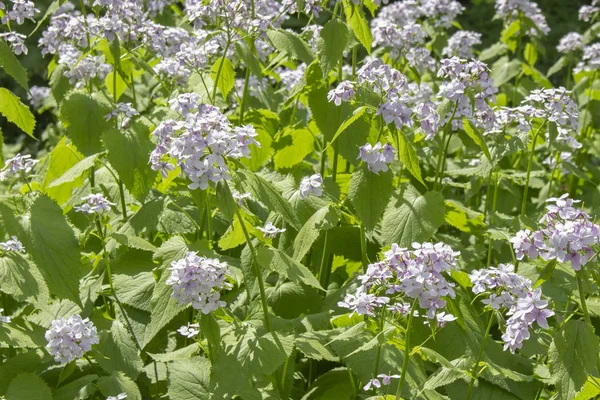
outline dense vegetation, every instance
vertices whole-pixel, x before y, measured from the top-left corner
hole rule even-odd
[[[321,0],[95,0],[39,2],[24,0],[0,0],[0,117],[2,140],[0,183],[0,399],[26,399],[304,399],[592,399],[600,396],[600,275],[597,268],[600,249],[600,143],[598,111],[600,96],[600,3],[512,0],[460,2],[453,0]]]

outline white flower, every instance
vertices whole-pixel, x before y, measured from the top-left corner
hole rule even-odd
[[[241,193],[236,190],[235,189],[232,193],[233,198],[236,200],[238,205],[242,207],[244,199],[250,198],[251,194],[249,193]]]
[[[257,229],[263,232],[265,237],[276,238],[277,234],[285,232],[287,230],[284,228],[280,229],[275,226],[272,222],[268,222],[263,229],[263,227],[258,227]]]
[[[122,400],[127,398],[127,394],[125,393],[121,393],[115,396],[108,396],[106,400]]]
[[[336,106],[340,106],[342,102],[346,102],[350,100],[354,97],[355,93],[353,84],[348,81],[343,81],[334,89],[330,90],[327,97],[329,102],[333,101]]]
[[[8,316],[4,316],[1,314],[5,311],[4,310],[3,308],[0,308],[0,322],[5,323],[9,323],[11,322],[11,318]]]
[[[39,161],[31,159],[31,155],[24,155],[18,154],[11,158],[5,161],[5,166],[0,172],[0,181],[3,181],[7,179],[18,175],[25,174],[31,172],[33,168]]]
[[[318,173],[310,176],[304,177],[301,182],[299,191],[300,195],[300,199],[305,199],[312,195],[319,197],[322,195],[323,191],[322,187],[323,179],[320,173]]]
[[[182,335],[188,338],[192,338],[198,335],[200,331],[199,328],[199,324],[197,323],[188,323],[186,327],[186,325],[182,326],[178,329],[178,332]]]
[[[62,364],[66,364],[78,358],[83,357],[84,353],[91,350],[92,345],[99,343],[96,328],[88,318],[82,319],[80,315],[76,314],[67,319],[62,318],[52,321],[52,327],[45,332],[45,337],[48,342],[46,347],[55,360]]]
[[[104,211],[110,211],[110,206],[114,206],[115,204],[109,201],[101,194],[91,194],[82,198],[82,200],[87,201],[83,205],[75,207],[75,210],[87,214],[101,213]]]
[[[22,244],[18,239],[16,236],[11,236],[11,240],[9,240],[5,242],[0,242],[0,248],[5,251],[25,252],[25,250]]]
[[[119,125],[120,129],[126,128],[133,117],[139,115],[139,112],[133,108],[131,103],[117,103],[115,109],[105,116],[106,121],[110,120],[117,117],[122,114],[123,117]]]

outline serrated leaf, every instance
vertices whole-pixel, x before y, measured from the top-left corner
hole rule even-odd
[[[307,357],[311,359],[318,360],[325,360],[333,362],[339,362],[339,358],[319,341],[317,338],[311,337],[307,333],[296,338],[295,342],[295,346]]]
[[[0,88],[0,112],[8,121],[13,123],[30,136],[35,139],[33,134],[36,124],[35,118],[28,107],[22,103],[19,98],[6,88]]]
[[[384,214],[382,224],[382,239],[384,243],[396,243],[401,246],[408,247],[414,242],[422,242],[430,239],[435,232],[444,222],[445,209],[443,196],[438,192],[428,192],[422,195],[412,187],[407,187],[402,196],[396,195],[389,204]]]
[[[399,144],[399,158],[402,163],[407,169],[415,179],[416,179],[420,182],[426,187],[422,177],[421,170],[419,163],[419,159],[415,149],[412,144],[406,138],[403,133],[397,131],[397,136]]]
[[[362,117],[367,109],[368,108],[364,106],[362,106],[354,110],[353,114],[342,123],[330,141],[326,148],[330,147],[340,135],[350,127],[354,123]]]
[[[499,87],[508,82],[515,77],[520,73],[522,68],[521,63],[518,59],[509,60],[509,56],[503,56],[494,63],[491,68],[492,70],[490,77],[492,78],[494,86]]]
[[[220,57],[211,68],[211,77],[217,86],[224,99],[229,93],[233,88],[235,84],[235,71],[231,62],[228,58],[224,57]]]
[[[70,382],[67,384],[60,387],[54,391],[53,398],[55,400],[85,400],[90,398],[97,390],[94,384],[95,380],[99,377],[93,373],[92,375],[87,375]]]
[[[29,93],[29,88],[28,81],[27,72],[16,57],[6,41],[0,39],[0,67],[9,75],[23,88]]]
[[[34,399],[39,400],[52,400],[52,393],[48,385],[37,374],[31,373],[23,373],[18,375],[13,379],[8,387],[6,394],[7,400],[30,400]]]
[[[154,146],[149,138],[145,127],[141,124],[132,130],[122,131],[115,129],[111,129],[105,132],[102,136],[102,140],[108,150],[107,158],[118,174],[123,183],[130,193],[137,199],[141,201],[145,198],[153,184],[158,172],[152,170],[148,162],[148,157]]]
[[[50,291],[54,295],[60,298],[67,299],[81,305],[79,293],[79,280],[84,274],[86,269],[80,262],[79,246],[72,228],[68,223],[59,206],[49,198],[41,194],[33,203],[28,213],[20,219],[23,232],[22,239],[29,255],[30,255],[44,277]]]
[[[48,299],[48,290],[44,281],[37,267],[29,263],[21,254],[10,252],[0,258],[0,291],[8,294],[12,296],[18,301],[22,301],[29,299],[34,303]]]
[[[97,361],[104,370],[110,373],[117,371],[123,372],[135,381],[143,369],[144,364],[136,347],[135,341],[122,323],[116,320],[112,322],[110,333],[102,337],[99,344],[94,348],[101,354],[95,357]]]
[[[273,158],[276,169],[288,169],[298,164],[304,160],[304,158],[312,152],[314,148],[314,137],[312,133],[309,129],[294,129],[296,130],[288,131],[281,135],[278,144],[284,143],[289,144],[278,150]]]
[[[84,181],[83,177],[76,178],[71,182],[60,185],[61,186],[50,187],[50,184],[66,173],[72,168],[78,164],[83,157],[70,143],[67,143],[66,137],[63,137],[48,156],[46,173],[42,182],[41,188],[44,193],[61,205],[65,204],[71,197],[74,189],[81,186]]]
[[[51,183],[46,187],[51,188],[57,187],[63,184],[73,182],[80,178],[82,175],[94,166],[96,160],[99,156],[99,154],[95,154],[90,156],[83,159],[69,169],[58,178],[51,181]]]
[[[244,123],[248,123],[253,125],[258,135],[256,139],[260,143],[260,147],[254,145],[250,147],[250,157],[241,159],[242,164],[253,171],[259,170],[266,162],[272,159],[272,146],[273,138],[276,134],[279,128],[279,118],[277,114],[272,111],[265,109],[253,109],[248,111],[244,119]]]
[[[245,42],[241,41],[237,41],[235,44],[235,48],[238,55],[244,62],[246,66],[256,77],[261,78],[262,76],[262,68],[260,62]]]
[[[318,289],[323,290],[319,282],[309,269],[283,252],[277,249],[265,247],[262,247],[257,250],[257,256],[259,265],[263,268],[266,268],[294,282],[308,285]]]
[[[339,218],[337,211],[331,206],[327,206],[320,209],[313,214],[300,230],[294,241],[294,253],[293,258],[298,261],[302,259],[310,249],[319,236],[321,231],[329,229],[337,225]]]
[[[101,152],[102,150],[101,138],[103,133],[112,128],[113,125],[104,118],[111,111],[108,106],[100,102],[92,96],[80,92],[76,92],[63,101],[60,110],[60,118],[66,129],[66,133],[78,150],[86,156]]]
[[[371,52],[371,47],[373,39],[369,25],[366,19],[361,6],[349,0],[344,0],[343,6],[347,21],[356,38],[365,48],[370,55]]]
[[[372,231],[379,221],[390,199],[394,189],[393,184],[393,175],[391,171],[381,172],[377,174],[371,172],[365,166],[356,170],[352,175],[348,192],[348,197],[351,201],[358,217],[364,225],[367,230]]]
[[[311,49],[306,42],[305,42],[296,35],[290,32],[282,30],[274,30],[272,29],[267,31],[267,35],[273,46],[283,54],[284,54],[291,58],[299,60],[308,65],[311,64],[314,59],[314,55]]]
[[[329,72],[335,68],[342,57],[348,41],[348,28],[343,22],[337,19],[332,19],[327,22],[321,31],[320,36],[317,42],[317,52],[324,79],[328,76]]]
[[[599,349],[598,339],[593,330],[587,323],[582,320],[569,320],[562,329],[557,332],[553,339],[548,352],[550,371],[556,378],[557,396],[559,400],[573,399],[582,388],[586,382],[589,375],[596,375]]]
[[[488,148],[483,136],[483,133],[476,127],[472,123],[469,119],[463,117],[463,129],[472,140],[478,145],[490,162],[491,162],[491,156]]]
[[[121,393],[126,393],[126,400],[142,400],[142,396],[136,383],[124,374],[121,372],[115,372],[109,377],[102,377],[97,380],[97,385],[104,397],[112,396],[116,396]]]
[[[485,228],[484,215],[480,213],[465,207],[461,204],[451,200],[445,202],[446,209],[445,220],[447,223],[464,232],[476,234]]]
[[[210,380],[211,364],[208,359],[201,357],[195,357],[185,360],[177,360],[168,364],[168,377],[169,381],[168,392],[169,399],[176,400],[190,400],[201,399],[210,400],[212,395],[209,389]]]
[[[41,19],[39,19],[34,30],[29,34],[30,38],[52,14],[59,9],[60,6],[64,4],[67,0],[54,0],[47,9],[44,15]]]
[[[156,247],[146,240],[137,236],[133,236],[121,233],[113,233],[109,236],[116,240],[120,244],[127,247],[134,249],[142,250],[152,252],[156,251]]]
[[[553,75],[559,72],[569,64],[568,57],[564,56],[560,58],[548,69],[546,76],[548,78]]]

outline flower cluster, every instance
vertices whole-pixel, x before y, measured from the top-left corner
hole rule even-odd
[[[373,172],[376,173],[383,171],[384,172],[388,170],[388,165],[393,161],[396,150],[392,145],[388,144],[382,145],[379,141],[373,146],[368,143],[360,147],[359,157],[363,162],[367,163],[368,169]]]
[[[588,22],[591,20],[594,15],[600,11],[600,8],[596,7],[598,4],[598,0],[593,0],[591,4],[592,5],[584,5],[580,7],[578,14],[578,16],[581,21]]]
[[[0,242],[0,248],[4,251],[9,251],[20,252],[24,253],[26,251],[25,250],[22,244],[18,239],[16,236],[12,236],[11,239],[5,242]]]
[[[525,255],[531,258],[540,257],[545,260],[556,260],[560,262],[571,262],[573,269],[577,271],[588,262],[594,253],[592,246],[600,243],[600,226],[592,222],[589,215],[584,211],[573,206],[578,201],[569,198],[567,193],[559,198],[551,198],[547,200],[550,204],[546,207],[547,212],[540,222],[545,223],[546,227],[533,232],[527,229],[519,231],[511,241],[518,260],[522,260]]]
[[[169,170],[173,170],[174,166],[170,164],[169,159],[174,159],[185,175],[191,180],[190,189],[206,189],[210,182],[217,182],[230,179],[227,158],[237,159],[250,156],[250,145],[261,146],[256,140],[257,133],[251,125],[234,127],[218,108],[210,105],[202,104],[198,105],[194,97],[187,95],[180,95],[175,102],[171,104],[171,108],[181,112],[186,120],[180,122],[173,120],[162,122],[152,134],[157,138],[157,145],[150,155],[150,161],[153,170],[160,171],[166,177]]]
[[[413,244],[414,251],[393,244],[390,250],[385,253],[382,261],[369,265],[366,274],[359,276],[361,284],[355,294],[346,294],[344,301],[337,303],[341,307],[347,308],[361,315],[375,316],[375,312],[383,307],[395,314],[401,316],[408,314],[411,307],[407,304],[407,300],[418,301],[419,307],[426,310],[425,315],[427,319],[439,321],[438,327],[455,318],[449,314],[439,312],[446,304],[444,297],[455,297],[452,283],[448,282],[444,276],[456,267],[456,258],[461,253],[453,251],[448,245],[440,242],[436,244],[431,243]]]
[[[5,161],[5,166],[0,172],[0,181],[4,181],[8,179],[19,175],[26,174],[32,171],[33,167],[40,161],[32,159],[30,155],[24,155],[18,154],[13,157]]]
[[[99,343],[96,328],[88,318],[82,319],[80,315],[76,314],[67,319],[62,318],[52,321],[52,327],[45,332],[45,337],[48,342],[46,347],[49,353],[54,357],[55,361],[62,364],[66,364],[78,358],[83,357],[85,352],[91,350],[92,345]]]
[[[448,99],[454,103],[453,110],[449,110],[447,115],[441,117],[447,121],[451,119],[452,129],[462,129],[462,119],[467,118],[476,125],[491,128],[494,124],[494,112],[487,102],[495,101],[495,95],[498,91],[489,74],[489,69],[483,62],[476,60],[468,61],[462,60],[456,57],[441,60],[437,76],[447,80],[440,85],[438,97],[442,99]]]
[[[265,238],[274,238],[280,233],[286,232],[285,228],[278,229],[273,223],[269,221],[264,227],[258,227],[256,228],[262,232],[263,232]]]
[[[4,311],[4,309],[2,308],[0,308],[0,322],[3,323],[7,324],[11,322],[11,318],[8,316],[6,316],[2,315]]]
[[[31,86],[30,91],[30,97],[29,101],[31,105],[34,109],[38,109],[42,107],[44,102],[51,94],[51,89],[48,87]]]
[[[600,69],[600,43],[594,43],[590,45],[583,46],[583,54],[582,59],[577,65],[574,69],[574,73],[585,72],[591,72]]]
[[[327,97],[329,102],[333,101],[336,106],[340,106],[342,102],[347,102],[354,98],[355,92],[353,84],[349,81],[343,81],[334,89],[330,90]]]
[[[396,374],[392,375],[380,374],[376,376],[378,377],[377,378],[373,378],[369,380],[365,386],[363,388],[364,391],[368,391],[372,389],[371,388],[375,389],[379,389],[380,388],[382,384],[386,386],[390,384],[392,379],[399,379],[400,377],[401,376]]]
[[[583,36],[579,33],[573,32],[568,33],[560,39],[559,43],[556,48],[558,52],[565,54],[573,52],[579,50],[583,47]]]
[[[448,28],[460,13],[464,12],[464,8],[458,1],[452,0],[407,0],[409,1],[394,2],[388,6],[382,7],[378,17],[395,23],[400,26],[403,26],[410,23],[414,23],[420,20],[425,21],[437,27],[441,27]]]
[[[116,118],[120,115],[122,115],[122,118],[119,124],[119,128],[123,129],[127,127],[133,117],[139,115],[139,112],[132,107],[131,103],[117,103],[115,109],[105,116],[106,121]]]
[[[303,178],[300,185],[299,194],[300,199],[305,199],[312,195],[319,197],[322,195],[323,191],[322,184],[323,186],[323,179],[320,173],[318,173]]]
[[[26,36],[22,34],[15,32],[7,32],[3,33],[0,33],[0,37],[10,45],[15,54],[15,55],[28,54],[28,49],[25,44]]]
[[[226,262],[221,262],[217,259],[212,259],[204,257],[199,257],[196,252],[188,252],[182,259],[172,262],[170,267],[171,275],[166,281],[166,284],[173,287],[172,297],[176,299],[182,305],[191,303],[193,308],[200,310],[203,314],[207,314],[221,307],[225,306],[225,302],[220,300],[220,290],[232,287],[226,280],[229,270]]]
[[[23,0],[10,0],[13,4],[11,10],[6,12],[4,16],[1,20],[3,24],[7,24],[10,21],[15,21],[18,25],[22,25],[26,19],[36,22],[33,17],[41,11],[34,7],[36,6],[33,1]]]
[[[470,59],[474,57],[473,47],[482,43],[481,40],[481,33],[470,31],[456,31],[448,40],[447,46],[442,50],[442,54],[448,57],[456,56],[463,59]]]
[[[525,34],[536,37],[540,37],[540,33],[543,35],[547,35],[550,30],[545,17],[540,8],[535,2],[528,0],[496,0],[495,8],[496,10],[496,17],[503,19],[509,24],[519,19],[519,13],[531,20],[533,27],[527,32],[522,32]]]
[[[110,207],[115,205],[115,204],[106,199],[103,194],[91,194],[81,198],[86,202],[80,206],[75,206],[75,211],[81,212],[85,214],[92,214],[101,213],[105,211],[110,211]]]
[[[514,272],[514,266],[510,264],[499,264],[498,268],[492,267],[486,269],[474,270],[469,276],[473,284],[473,292],[478,295],[484,293],[490,294],[482,302],[494,310],[506,309],[508,318],[506,322],[506,330],[502,337],[504,343],[504,350],[510,349],[512,353],[521,348],[525,340],[529,339],[530,335],[529,329],[535,321],[542,328],[548,328],[547,318],[555,315],[553,311],[546,309],[548,302],[541,299],[541,289],[532,289],[531,281]]]

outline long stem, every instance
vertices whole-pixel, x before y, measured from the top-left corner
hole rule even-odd
[[[490,224],[492,227],[495,221],[495,216],[497,204],[498,190],[498,172],[496,169],[494,184],[494,191],[492,207],[491,216],[491,220]],[[493,244],[493,240],[490,236],[488,247],[487,262],[487,266],[491,266],[492,248]]]
[[[123,182],[119,179],[118,182],[120,197],[122,212],[123,219],[125,220],[128,218],[124,190]]]
[[[436,168],[435,185],[436,190],[439,184],[438,179],[441,184],[441,179],[440,174],[442,167],[443,160],[445,156],[445,151],[446,146],[445,145],[448,129],[451,125],[452,120],[453,120],[457,110],[458,102],[456,102],[451,116],[442,129],[442,134],[440,150],[440,154],[438,155],[438,159]]]
[[[240,107],[240,125],[242,125],[244,121],[244,114],[245,108],[248,92],[249,81],[250,75],[250,70],[247,66],[246,70],[244,84],[241,102]]]
[[[467,395],[466,400],[470,400],[472,396],[472,392],[475,380],[477,379],[477,369],[482,357],[486,342],[490,332],[493,321],[494,314],[492,311],[491,313],[485,334],[482,340],[481,346],[480,346],[476,360],[471,372],[471,379]]]
[[[585,296],[582,277],[583,271],[581,268],[580,270],[576,272],[576,276],[578,289],[580,300],[581,307],[586,321],[591,327],[592,325],[587,306]]]
[[[365,274],[368,266],[368,261],[367,250],[366,245],[367,245],[364,225],[361,222],[360,227],[360,237],[361,251],[361,255],[363,267],[363,271]]]
[[[216,93],[220,77],[225,60],[227,52],[231,43],[231,38],[228,30],[227,37],[227,41],[226,46],[224,50],[223,57],[221,58],[221,62],[219,63],[219,67],[217,71],[213,85],[212,98],[213,105],[216,97]]]
[[[529,186],[530,177],[533,159],[537,142],[538,137],[542,129],[546,125],[547,120],[542,123],[542,124],[537,130],[533,137],[532,148],[529,156],[527,168],[526,179],[523,195],[521,212],[521,216],[525,215],[526,211],[527,201],[527,197]]]
[[[212,245],[212,219],[210,201],[210,192],[207,193],[206,201],[206,205],[207,225],[207,237],[210,245],[211,243]]]
[[[99,217],[96,217],[95,220],[96,227],[98,231],[98,234],[100,238],[102,246],[103,256],[105,263],[109,285],[112,294],[114,294],[112,275],[109,256],[106,250],[106,245],[105,234],[102,227]]]
[[[407,325],[406,329],[405,338],[405,343],[404,356],[401,373],[400,379],[397,390],[396,395],[396,400],[400,400],[403,386],[406,378],[406,374],[409,362],[410,354],[410,339],[415,307],[418,299],[415,299],[412,304],[410,310],[410,314]]]
[[[322,287],[327,291],[328,281],[329,277],[328,276],[327,259],[328,261],[328,250],[327,246],[328,238],[328,230],[326,230],[324,236],[323,252],[322,254],[319,272],[319,280]]]
[[[271,327],[266,296],[262,274],[258,261],[255,249],[252,243],[243,219],[240,214],[238,209],[236,209],[236,216],[237,216],[241,226],[248,246],[251,252],[252,256],[252,262],[258,282],[262,307],[263,308],[265,327],[268,333],[271,331]]]

